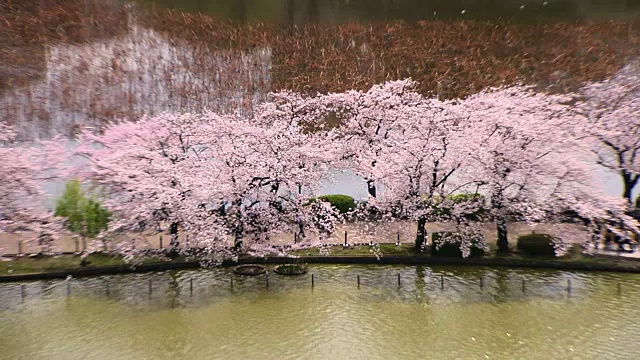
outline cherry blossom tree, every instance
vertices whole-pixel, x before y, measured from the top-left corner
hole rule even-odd
[[[302,194],[302,188],[311,188],[322,176],[330,159],[315,149],[315,136],[306,134],[275,104],[263,104],[252,119],[239,119],[207,112],[200,114],[168,114],[144,118],[136,123],[123,123],[110,126],[103,135],[83,134],[77,153],[89,159],[89,166],[83,170],[93,183],[101,186],[109,193],[105,204],[113,213],[117,220],[111,228],[116,231],[138,231],[168,223],[175,237],[179,226],[192,236],[193,243],[215,252],[240,248],[244,245],[255,250],[266,249],[258,235],[275,230],[285,230],[315,223],[310,220],[319,211],[331,212],[324,206],[306,206],[309,195]],[[245,242],[246,234],[256,235],[252,242]],[[332,222],[333,216],[325,216],[327,222]]]
[[[589,225],[599,221],[611,221],[622,222],[634,227],[633,220],[627,216],[623,210],[625,206],[605,194],[597,183],[597,176],[589,165],[580,142],[571,128],[574,123],[573,113],[569,105],[570,96],[538,93],[531,87],[514,86],[500,89],[490,89],[463,100],[458,104],[470,123],[471,136],[475,136],[472,146],[474,160],[466,170],[465,177],[474,178],[482,185],[480,189],[489,197],[491,214],[497,226],[498,244],[499,251],[508,251],[507,231],[506,222],[509,217],[515,217],[527,221],[557,221],[563,211],[573,211]]]
[[[415,111],[424,98],[415,91],[416,83],[410,80],[400,80],[372,86],[367,92],[353,90],[342,93],[334,93],[323,96],[311,101],[314,106],[323,108],[331,114],[340,122],[339,126],[332,131],[332,142],[343,150],[342,159],[347,160],[346,164],[366,180],[369,197],[377,198],[376,180],[373,176],[373,170],[379,163],[378,159],[387,147],[391,146],[390,139],[395,132],[402,132],[402,125],[409,119],[415,118]]]
[[[184,115],[161,115],[155,118],[144,118],[136,123],[124,123],[113,125],[107,128],[103,135],[97,136],[87,132],[81,135],[76,153],[90,160],[82,169],[80,175],[89,176],[92,184],[105,187],[109,195],[104,204],[118,214],[117,219],[110,227],[112,232],[133,231],[143,231],[149,228],[158,228],[165,224],[169,224],[172,242],[176,242],[183,206],[190,206],[184,202],[190,189],[184,186],[181,182],[183,172],[190,168],[193,158],[199,155],[199,145],[202,140],[196,131],[201,124],[198,116]]]
[[[482,202],[451,202],[447,195],[460,191],[482,192],[489,198],[492,218],[496,221],[500,250],[508,250],[506,222],[511,216],[518,215],[521,220],[537,221],[575,205],[586,218],[597,217],[604,220],[613,214],[605,208],[620,209],[616,203],[605,199],[603,194],[584,190],[593,185],[594,176],[584,166],[577,140],[565,125],[572,122],[573,116],[566,104],[571,97],[536,93],[533,88],[520,86],[487,90],[463,100],[448,102],[423,97],[413,90],[415,84],[408,79],[374,86],[368,91],[351,91],[305,98],[289,92],[277,96],[309,123],[322,124],[332,117],[339,120],[339,125],[329,130],[331,147],[342,148],[342,166],[352,168],[367,181],[371,203],[380,208],[398,210],[418,222],[416,244],[419,248],[426,238],[426,221],[440,220],[451,221],[469,226],[468,215],[477,211]],[[604,212],[578,205],[595,203],[600,199]],[[385,190],[382,197],[374,184],[382,185]],[[443,212],[444,207],[452,211]]]
[[[57,165],[60,158],[61,153],[54,148],[50,148],[46,142],[40,148],[17,143],[16,134],[12,127],[0,123],[0,232],[31,232],[35,237],[29,241],[38,241],[44,250],[51,250],[51,245],[61,229],[60,225],[45,207],[42,189],[42,181],[50,175],[49,170]]]
[[[632,204],[632,192],[640,180],[640,99],[640,74],[638,64],[631,64],[622,69],[611,78],[604,81],[587,84],[577,96],[576,111],[580,119],[572,125],[578,136],[582,136],[587,146],[596,157],[598,164],[619,174],[623,185],[622,197]]]
[[[570,113],[567,106],[561,105],[564,96],[535,93],[532,88],[516,86],[497,89],[489,89],[460,101],[456,106],[459,113],[464,114],[467,130],[465,135],[472,160],[463,171],[463,177],[475,180],[481,190],[489,199],[490,213],[496,224],[498,251],[508,251],[507,226],[508,219],[516,214],[522,219],[534,219],[540,216],[539,191],[553,189],[560,182],[570,181],[569,177],[572,161],[568,160],[572,154],[566,150],[573,145],[567,142],[565,134],[558,130],[558,126]]]
[[[463,166],[468,154],[464,143],[454,139],[462,128],[459,116],[452,111],[452,103],[426,98],[415,91],[415,83],[409,80],[400,80],[374,86],[367,91],[352,91],[322,95],[302,100],[294,94],[286,93],[277,96],[305,114],[304,121],[321,125],[329,118],[338,119],[338,125],[329,129],[327,139],[331,142],[329,147],[341,149],[341,166],[351,169],[365,179],[370,197],[368,206],[390,213],[417,220],[416,247],[421,249],[426,239],[426,222],[437,217],[436,202],[447,197],[449,191],[457,188],[453,185],[447,187],[453,180],[452,174]],[[384,189],[384,194],[379,193],[379,185]]]

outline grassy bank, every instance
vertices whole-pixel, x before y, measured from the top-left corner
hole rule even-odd
[[[80,256],[68,255],[40,257],[34,258],[26,256],[0,262],[0,274],[4,275],[46,272],[73,269],[119,265],[125,264],[125,261],[119,256],[111,256],[103,254],[92,254],[87,257],[88,264],[81,268],[81,260]]]
[[[514,252],[507,254],[497,254],[493,248],[485,257],[464,259],[431,256],[427,253],[417,253],[411,244],[403,244],[399,246],[392,244],[379,244],[376,250],[367,245],[346,247],[334,246],[328,249],[310,248],[293,251],[291,255],[300,256],[299,260],[310,263],[361,264],[452,265],[548,268],[551,269],[640,272],[640,261],[629,260],[617,258],[608,258],[587,256],[576,250],[563,257],[551,257],[529,256]],[[198,259],[187,259],[182,257],[172,260],[164,260],[152,257],[146,258],[133,269],[121,256],[104,254],[92,254],[87,257],[87,264],[81,267],[81,257],[73,255],[64,255],[52,257],[22,257],[0,261],[0,281],[19,281],[26,276],[30,279],[60,277],[64,278],[67,272],[76,276],[87,276],[111,273],[125,273],[135,271],[153,271],[199,267]],[[271,257],[263,258],[241,257],[239,263],[285,263],[293,261],[288,257]],[[225,265],[233,265],[237,263],[229,262]]]
[[[0,261],[0,275],[12,275],[38,273],[42,273],[71,270],[84,269],[96,269],[109,266],[126,266],[127,264],[122,256],[97,253],[86,256],[86,265],[81,265],[82,257],[75,255],[68,255],[33,257],[26,256]],[[142,264],[166,263],[170,262],[155,258],[142,258]],[[175,261],[184,261],[184,258],[180,258]]]

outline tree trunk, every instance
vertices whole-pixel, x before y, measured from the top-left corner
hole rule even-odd
[[[367,185],[368,193],[372,198],[376,198],[376,187],[373,180],[367,180]]]
[[[421,251],[423,247],[426,242],[427,237],[426,224],[426,218],[422,217],[418,219],[417,230],[415,244],[415,248],[417,251]]]
[[[170,248],[176,248],[179,246],[178,235],[178,222],[174,222],[170,224],[170,229],[169,227],[170,233]]]
[[[497,240],[498,252],[508,252],[509,250],[507,226],[505,217],[501,215],[496,217],[497,233]]]
[[[495,220],[497,228],[497,242],[498,252],[504,253],[509,251],[509,247],[507,233],[507,220],[504,214],[503,189],[496,187],[493,191],[491,199],[491,207],[495,214]]]
[[[633,175],[628,172],[623,170],[621,174],[623,181],[623,192],[622,197],[630,204],[632,204],[632,192],[637,183],[640,181],[640,175]]]
[[[243,242],[243,231],[242,227],[238,227],[234,232],[235,239],[234,242],[234,250],[238,251],[239,250],[242,248]]]
[[[623,198],[625,199],[630,203],[632,202],[631,195],[632,187],[631,189],[630,182],[626,181],[624,181],[623,192]]]

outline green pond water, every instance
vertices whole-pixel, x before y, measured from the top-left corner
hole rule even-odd
[[[605,273],[586,273],[478,268],[363,266],[311,266],[310,274],[299,277],[280,276],[271,272],[267,282],[265,276],[245,277],[233,275],[230,269],[216,269],[127,275],[0,285],[0,358],[7,359],[487,359],[640,359],[640,344],[635,340],[639,329],[640,276]],[[311,287],[311,272],[316,286]],[[398,287],[397,274],[402,278]]]

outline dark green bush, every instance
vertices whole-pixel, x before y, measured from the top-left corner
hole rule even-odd
[[[441,257],[462,257],[462,252],[460,248],[460,234],[449,232],[434,232],[432,234],[431,255]],[[473,241],[469,257],[480,257],[484,255],[484,249],[478,246],[476,241]],[[448,240],[438,248],[436,244],[438,244],[441,238],[445,237],[449,238],[451,236],[457,239],[452,242]],[[482,240],[483,236],[480,234],[474,234],[473,236],[477,237],[477,241]]]
[[[434,203],[433,207],[435,215],[446,218],[450,218],[451,216],[453,206],[465,203],[476,203],[472,208],[476,208],[476,211],[462,215],[463,217],[469,221],[480,221],[484,215],[486,211],[484,204],[485,204],[485,199],[484,195],[476,193],[461,193],[459,194],[454,194],[448,195],[443,199],[439,196],[434,196]]]
[[[346,195],[333,194],[335,195],[327,195],[319,196],[318,199],[329,202],[332,206],[336,208],[340,213],[347,213],[355,209],[355,202],[353,197]]]
[[[555,256],[555,251],[552,240],[553,240],[552,236],[545,234],[529,234],[518,237],[517,244],[517,249],[522,252],[529,255],[544,256]]]

